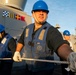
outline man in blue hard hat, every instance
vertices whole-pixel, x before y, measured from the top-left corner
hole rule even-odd
[[[71,33],[70,35],[70,31],[66,30],[64,30],[63,33],[63,39],[69,42],[71,48],[73,51],[73,45],[70,39]],[[62,71],[62,75],[75,75],[75,73],[71,71],[67,71],[66,68],[68,68],[68,65],[66,64],[61,64]],[[60,58],[61,61],[64,61],[62,60],[64,59]]]
[[[35,59],[42,59],[47,60],[51,61],[49,60],[54,60],[54,52],[56,52],[57,53],[59,57],[63,58],[65,60],[70,62],[70,65],[69,66],[72,71],[76,72],[76,68],[74,67],[73,68],[73,64],[75,66],[75,63],[72,62],[75,62],[76,57],[76,53],[73,53],[71,47],[70,49],[69,43],[65,40],[63,38],[60,32],[46,21],[46,20],[48,16],[49,10],[47,4],[42,0],[38,0],[33,6],[32,11],[32,15],[34,19],[34,23],[30,24],[31,25],[26,26],[19,40],[18,41],[18,42],[15,53],[14,52],[13,60],[17,62],[18,62],[22,61],[21,57],[20,52],[24,46],[25,52],[25,58],[32,59],[30,58]],[[26,68],[25,72],[26,71],[25,75],[52,75],[54,67],[54,64],[49,62],[44,62],[34,61],[30,61],[26,60]],[[74,58],[72,56],[73,54]]]
[[[71,35],[69,31],[68,30],[64,30],[63,35],[64,40],[66,40],[70,43],[70,47],[72,48],[73,51],[73,47],[70,37]]]
[[[12,38],[9,34],[5,32],[5,27],[4,26],[0,24],[0,58],[3,58],[1,59],[8,58],[12,58],[13,55],[16,48],[16,43],[14,39],[15,38]],[[12,66],[13,64],[13,60],[8,60],[10,59],[4,60],[2,60],[0,59],[0,75],[11,75]]]

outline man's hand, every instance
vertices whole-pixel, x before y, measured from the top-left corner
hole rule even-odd
[[[21,57],[20,52],[17,51],[14,53],[13,60],[17,62],[21,62],[22,61]]]
[[[71,52],[68,57],[68,60],[70,64],[69,63],[69,67],[72,72],[76,72],[76,53],[75,52]]]

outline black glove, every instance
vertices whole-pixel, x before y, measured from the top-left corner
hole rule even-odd
[[[71,52],[68,57],[68,60],[70,64],[69,63],[69,67],[72,72],[76,72],[76,53],[75,52]]]

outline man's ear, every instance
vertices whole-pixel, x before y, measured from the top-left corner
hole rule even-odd
[[[32,12],[32,16],[34,19],[34,12]]]

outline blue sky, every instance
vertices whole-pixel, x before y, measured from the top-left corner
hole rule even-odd
[[[67,29],[68,30],[72,33],[70,34],[75,34],[76,22],[76,0],[43,0],[47,3],[50,13],[49,11],[47,22],[49,22],[51,25],[56,26],[54,25],[59,24],[61,28],[59,30],[62,32]],[[24,12],[25,12],[29,15],[32,15],[31,12],[33,4],[38,0],[27,0],[27,1]]]

